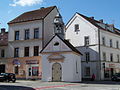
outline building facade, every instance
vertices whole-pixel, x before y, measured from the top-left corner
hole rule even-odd
[[[7,58],[8,46],[8,32],[5,31],[5,28],[1,28],[0,39],[0,73],[2,73],[6,72],[7,64],[6,66],[7,62]]]
[[[87,79],[91,78],[93,74],[95,74],[96,80],[102,80],[111,79],[111,76],[115,73],[116,73],[120,72],[120,35],[120,30],[117,29],[113,26],[115,25],[105,24],[102,19],[98,21],[93,18],[95,17],[88,17],[83,15],[79,13],[76,13],[70,20],[67,24],[66,27],[66,32],[65,36],[68,41],[79,50],[81,51],[83,55],[82,58],[82,77],[83,79]]]
[[[56,15],[59,13],[56,6],[51,6],[53,7],[41,8],[37,10],[32,11],[24,13],[11,21],[8,23],[9,27],[8,42],[8,53],[9,53],[7,57],[8,57],[8,68],[6,68],[6,72],[12,72],[16,74],[17,78],[24,79],[40,79],[42,74],[41,56],[39,56],[39,53],[41,50],[52,37],[53,37],[54,31],[53,32],[54,28],[53,21]]]
[[[55,29],[54,27],[55,35],[53,37],[45,47],[41,50],[42,62],[43,67],[42,68],[42,74],[43,72],[42,79],[44,81],[59,81],[76,82],[80,82],[81,80],[81,56],[82,54],[72,45],[66,40],[65,41],[64,34],[64,24],[61,16],[59,14],[55,17],[54,21],[54,25]]]

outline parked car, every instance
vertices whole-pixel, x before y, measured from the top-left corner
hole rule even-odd
[[[117,73],[112,76],[112,81],[119,81],[120,79],[120,73]]]
[[[11,82],[9,81],[15,82],[16,81],[16,77],[14,73],[1,73],[0,76],[0,81],[4,81]]]

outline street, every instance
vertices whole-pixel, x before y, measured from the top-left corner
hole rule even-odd
[[[16,83],[8,82],[10,83],[6,82],[0,82],[0,90],[120,90],[120,82],[106,81],[95,81],[91,82],[93,81],[88,81],[77,83],[61,82],[43,82],[39,80],[34,81],[24,80],[17,80],[17,82]]]

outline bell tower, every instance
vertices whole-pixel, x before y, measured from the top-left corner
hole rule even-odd
[[[63,17],[59,14],[57,14],[54,19],[54,34],[55,34],[59,35],[63,40],[64,38],[64,24],[62,18]]]

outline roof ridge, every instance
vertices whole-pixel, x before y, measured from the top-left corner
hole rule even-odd
[[[42,8],[42,7],[38,9],[33,10],[24,12],[23,14],[36,11],[43,9],[53,8],[57,6],[49,6],[51,7],[46,7]]]
[[[23,13],[18,16],[12,20],[7,23],[10,24],[17,23],[30,21],[43,19],[57,6],[51,6],[49,7],[43,8],[30,11],[26,12]]]

